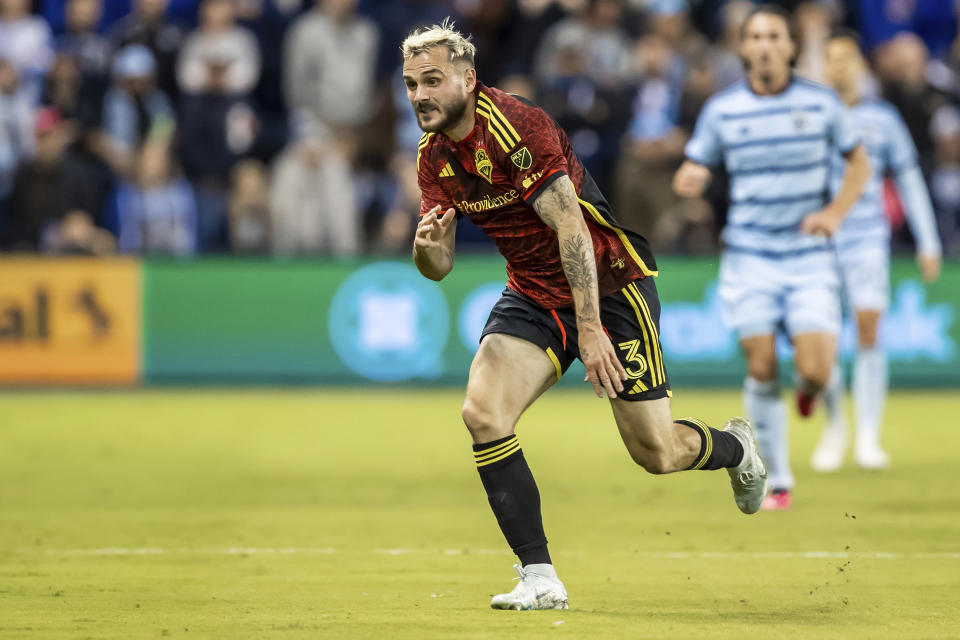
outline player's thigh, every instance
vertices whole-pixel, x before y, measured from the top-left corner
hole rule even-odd
[[[747,365],[747,372],[750,377],[760,382],[768,382],[775,379],[777,375],[778,365],[776,350],[776,341],[774,332],[741,337],[740,343]]]
[[[783,278],[782,269],[776,260],[739,251],[726,251],[721,258],[718,293],[721,301],[721,316],[724,324],[741,339],[752,336],[774,334],[784,318],[783,288],[781,282]]]
[[[826,385],[829,379],[830,373],[836,359],[836,335],[829,332],[806,332],[797,334],[792,337],[794,352],[795,369],[800,376],[806,380],[821,385]]]
[[[857,324],[859,347],[870,348],[876,345],[878,328],[880,319],[889,306],[889,277],[890,261],[888,240],[885,236],[872,241],[859,243],[837,252],[844,289],[844,295],[849,307],[854,310]]]
[[[512,434],[521,414],[545,391],[558,380],[558,368],[544,349],[524,339],[501,333],[491,333],[484,337],[471,365],[466,395],[462,413],[464,421],[477,443],[487,442]]]
[[[829,250],[808,253],[789,260],[785,262],[786,274],[784,285],[785,327],[790,338],[795,341],[796,336],[806,333],[827,333],[835,336],[839,334],[842,320],[841,297],[841,282],[836,256]]]
[[[856,312],[865,311],[875,311],[882,314],[889,307],[889,298],[890,258],[887,238],[880,238],[879,240],[856,244],[846,248],[841,247],[837,253],[840,274],[842,279],[843,295],[848,307]]]

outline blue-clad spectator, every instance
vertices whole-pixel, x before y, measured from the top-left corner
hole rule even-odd
[[[120,173],[129,175],[132,171],[136,150],[151,131],[157,128],[169,130],[173,127],[175,113],[168,97],[156,87],[155,80],[156,65],[153,55],[147,47],[142,45],[129,45],[118,52],[113,63],[113,81],[104,98],[103,113],[103,127],[108,137],[111,154],[111,165]]]
[[[115,192],[113,200],[117,222],[117,242],[119,251],[152,254],[158,253],[184,255],[193,253],[197,247],[197,222],[196,201],[192,187],[186,179],[173,174],[168,144],[165,140],[147,141],[141,150],[138,158],[135,180],[122,183]]]
[[[91,78],[97,80],[103,79],[108,75],[112,54],[112,47],[109,41],[97,31],[103,8],[103,0],[68,0],[66,14],[66,32],[56,38],[56,49],[60,53],[72,56],[77,60],[81,71],[86,79]]]
[[[866,48],[870,51],[877,46],[889,41],[902,32],[912,32],[922,39],[933,56],[938,57],[947,53],[957,36],[958,26],[958,3],[947,0],[856,0],[855,7],[859,33]]]

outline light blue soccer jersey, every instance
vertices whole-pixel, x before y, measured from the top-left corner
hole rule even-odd
[[[806,216],[821,209],[830,198],[833,153],[853,151],[861,139],[850,123],[847,109],[831,88],[794,76],[786,89],[777,95],[761,96],[754,93],[744,80],[716,94],[705,104],[685,152],[690,160],[710,167],[725,166],[730,178],[730,207],[722,238],[728,251],[739,251],[774,257],[796,255],[830,248],[826,239],[800,232],[800,224]]]
[[[919,172],[916,147],[897,110],[890,104],[881,100],[868,100],[849,108],[851,126],[861,138],[869,155],[871,174],[860,197],[847,214],[835,238],[839,249],[846,250],[862,246],[887,246],[889,242],[889,224],[884,214],[883,187],[884,174],[891,174],[896,178],[900,196],[921,250],[939,253],[939,243],[929,197]],[[837,152],[833,158],[832,193],[837,193],[841,189],[843,174],[843,160]]]

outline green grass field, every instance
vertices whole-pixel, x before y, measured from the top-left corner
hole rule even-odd
[[[549,392],[520,424],[520,439],[540,486],[553,558],[569,590],[572,610],[522,613],[489,610],[489,595],[512,588],[512,564],[476,476],[466,432],[459,420],[460,391],[368,393],[350,390],[155,391],[120,393],[7,392],[0,396],[0,638],[43,638],[596,638],[956,638],[960,636],[960,496],[955,485],[960,459],[957,394],[896,393],[890,400],[885,441],[895,460],[889,472],[869,473],[850,466],[830,477],[812,473],[807,463],[822,418],[791,425],[797,488],[793,511],[743,516],[735,509],[725,472],[694,472],[654,478],[632,465],[616,434],[607,406],[584,390]],[[697,415],[717,425],[740,410],[740,393],[681,391],[673,401],[676,415]]]

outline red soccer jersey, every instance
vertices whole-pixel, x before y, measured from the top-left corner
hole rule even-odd
[[[593,241],[600,297],[615,293],[635,279],[656,273],[656,264],[648,242],[643,237],[617,225],[609,205],[576,156],[563,129],[541,109],[508,93],[478,84],[475,129],[459,143],[442,134],[427,133],[421,138],[417,158],[418,180],[421,191],[421,216],[438,204],[444,209],[455,207],[458,217],[465,215],[491,238],[507,261],[508,286],[548,309],[573,306],[572,294],[561,264],[557,234],[541,220],[531,205],[538,195],[556,179],[566,174],[573,183]]]

